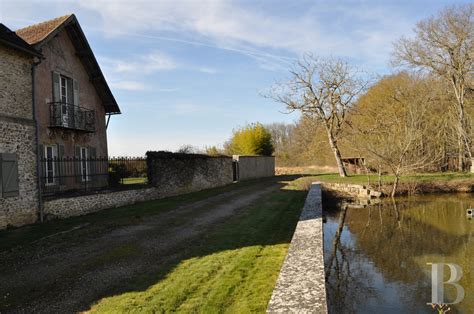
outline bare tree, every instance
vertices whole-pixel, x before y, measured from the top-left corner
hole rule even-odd
[[[341,59],[319,59],[308,54],[301,60],[290,71],[291,76],[288,82],[275,86],[272,91],[267,97],[271,98],[285,105],[289,111],[299,111],[304,116],[317,120],[323,125],[326,132],[328,141],[335,158],[340,176],[344,178],[347,174],[342,160],[338,142],[342,136],[342,132],[349,111],[356,99],[365,89],[368,83],[357,75],[357,72]]]
[[[451,90],[454,95],[454,99],[451,110],[454,117],[454,126],[458,134],[460,161],[460,170],[462,170],[462,160],[465,154],[472,160],[471,138],[469,129],[470,125],[466,110],[466,95],[469,89],[473,87],[474,61],[474,3],[449,7],[435,16],[419,22],[415,28],[415,37],[411,39],[402,38],[395,44],[394,63],[400,65],[407,65],[416,69],[426,70],[435,74],[444,79],[451,86]]]
[[[198,148],[193,146],[189,144],[185,144],[185,145],[180,146],[178,150],[175,152],[179,153],[190,154],[195,154],[199,152],[199,150]]]

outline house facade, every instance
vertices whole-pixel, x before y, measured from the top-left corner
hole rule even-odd
[[[120,110],[78,22],[74,15],[69,15],[27,27],[14,32],[0,23],[0,229],[33,223],[44,218],[45,196],[56,194],[63,191],[78,190],[85,186],[94,189],[108,186],[108,157],[106,131],[109,117],[114,114],[119,114]]]
[[[0,23],[0,229],[10,226],[16,226],[36,222],[39,204],[37,168],[37,147],[33,106],[33,92],[32,73],[35,63],[40,60],[41,54],[34,49],[4,25]]]
[[[16,34],[43,54],[43,58],[36,68],[34,79],[36,107],[36,115],[38,123],[42,189],[46,193],[78,189],[85,185],[91,187],[107,186],[107,165],[105,160],[99,161],[100,157],[108,157],[106,129],[106,116],[121,112],[110,90],[85,36],[75,16],[67,15],[55,19],[17,30]]]

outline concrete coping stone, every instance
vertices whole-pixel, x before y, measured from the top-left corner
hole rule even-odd
[[[309,191],[292,239],[288,252],[282,267],[270,301],[267,309],[267,313],[327,313],[323,248],[323,229],[322,214],[321,183],[312,183],[311,187]]]

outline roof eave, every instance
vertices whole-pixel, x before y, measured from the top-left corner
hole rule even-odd
[[[0,39],[0,43],[2,43],[10,47],[23,52],[27,54],[35,57],[42,58],[43,56],[41,53],[35,50],[25,49],[25,48],[15,44],[6,40]]]

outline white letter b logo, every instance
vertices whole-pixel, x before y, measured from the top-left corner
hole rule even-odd
[[[448,263],[426,263],[432,266],[432,299],[430,304],[456,304],[461,302],[464,298],[465,292],[462,286],[458,283],[462,276],[462,270],[460,266],[456,264]],[[457,297],[452,303],[444,302],[444,285],[448,285],[448,284],[456,287]],[[445,265],[449,267],[450,271],[450,276],[449,280],[445,282],[443,281],[444,275],[444,267]]]

